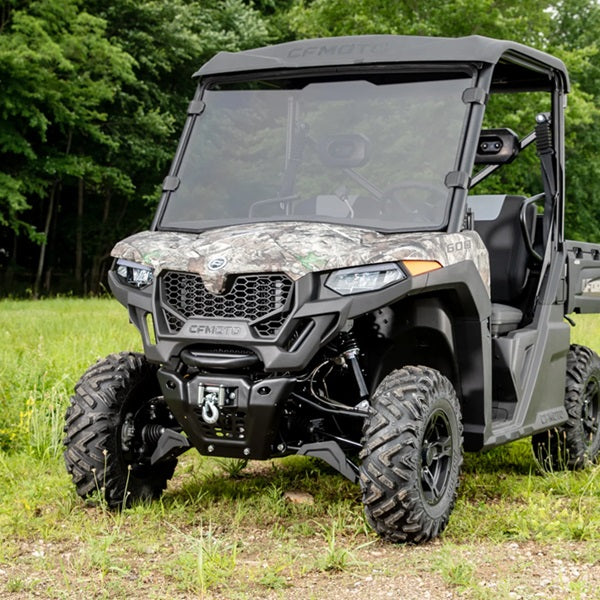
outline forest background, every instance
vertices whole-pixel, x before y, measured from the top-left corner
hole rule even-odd
[[[0,296],[40,296],[60,293],[101,294],[112,247],[118,239],[148,226],[160,194],[160,185],[168,170],[194,89],[193,73],[219,50],[233,51],[302,38],[374,33],[445,36],[481,35],[518,41],[555,54],[567,63],[573,83],[567,114],[567,236],[576,239],[600,241],[600,11],[597,0],[481,0],[477,3],[467,0],[0,0],[0,263]]]

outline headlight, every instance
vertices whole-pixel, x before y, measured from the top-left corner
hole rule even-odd
[[[122,283],[141,289],[152,283],[153,279],[153,271],[150,267],[122,259],[117,260],[116,272],[117,276]]]
[[[348,295],[372,291],[381,289],[406,278],[405,274],[396,263],[385,263],[381,264],[351,268],[335,271],[329,275],[325,284],[330,289],[341,295]]]

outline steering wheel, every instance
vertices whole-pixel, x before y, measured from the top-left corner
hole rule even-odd
[[[285,209],[287,215],[288,207],[295,202],[299,200],[299,196],[295,193],[294,195],[282,196],[271,198],[266,199],[253,202],[249,207],[249,217],[251,218],[257,216],[256,212],[260,207],[271,204],[280,204],[282,209]]]

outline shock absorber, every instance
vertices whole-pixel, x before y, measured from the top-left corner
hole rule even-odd
[[[341,354],[344,358],[351,366],[353,373],[359,389],[360,400],[368,399],[369,393],[358,359],[360,352],[357,342],[352,332],[348,331],[349,332],[341,332],[339,336],[340,345],[338,346],[341,351]]]
[[[142,439],[145,444],[156,444],[164,432],[166,427],[156,424],[150,424],[143,427],[141,435],[142,435]]]

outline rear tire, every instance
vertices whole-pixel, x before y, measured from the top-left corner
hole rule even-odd
[[[545,470],[557,470],[567,468],[573,470],[583,468],[586,464],[598,462],[600,448],[600,359],[596,353],[584,346],[572,345],[567,358],[567,372],[565,398],[565,406],[568,416],[567,422],[559,427],[532,436],[533,452]]]
[[[147,443],[142,433],[144,426],[159,428],[172,425],[170,413],[162,401],[161,392],[156,375],[157,367],[149,363],[143,355],[135,353],[121,353],[110,355],[89,368],[77,384],[66,415],[64,456],[67,470],[72,476],[78,494],[85,499],[99,493],[109,507],[128,506],[132,501],[154,499],[160,495],[173,474],[177,460],[171,459],[151,466],[152,445]]]
[[[423,542],[438,536],[446,526],[455,503],[462,460],[462,427],[460,406],[454,388],[448,379],[435,370],[425,367],[409,366],[388,374],[378,387],[372,399],[373,416],[365,422],[363,430],[363,448],[361,455],[360,478],[367,521],[381,537],[393,542]]]

